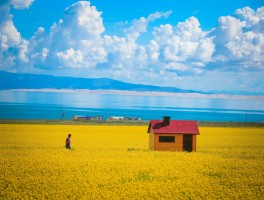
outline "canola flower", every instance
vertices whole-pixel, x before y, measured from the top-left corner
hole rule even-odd
[[[188,153],[184,152],[161,152],[148,150],[148,136],[146,126],[134,126],[54,125],[12,125],[0,124],[0,199],[262,199],[264,195],[264,174],[263,170],[264,162],[264,128],[222,128],[200,127],[200,134],[197,138],[197,152]],[[70,132],[72,136],[72,151],[64,148],[65,139]]]

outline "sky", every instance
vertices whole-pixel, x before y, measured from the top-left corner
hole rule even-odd
[[[30,73],[93,78],[110,78],[126,82],[177,87],[185,89],[208,91],[226,91],[232,93],[264,93],[264,3],[260,0],[224,0],[220,1],[200,0],[98,0],[85,1],[63,0],[0,0],[0,70],[19,73]]]

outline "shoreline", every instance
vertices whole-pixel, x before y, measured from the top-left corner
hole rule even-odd
[[[149,120],[136,121],[122,120],[123,121],[116,120],[110,121],[106,120],[98,121],[94,120],[88,121],[83,121],[63,120],[40,120],[42,119],[37,120],[13,119],[0,119],[0,124],[17,124],[48,125],[101,125],[112,126],[110,125],[131,126],[148,126],[149,124]],[[197,121],[199,127],[257,127],[264,128],[264,122],[219,122]]]

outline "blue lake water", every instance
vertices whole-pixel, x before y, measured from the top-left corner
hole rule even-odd
[[[163,116],[171,116],[172,119],[186,119],[202,121],[223,121],[246,122],[264,122],[264,102],[263,98],[250,99],[240,98],[235,99],[231,98],[210,98],[206,97],[202,98],[170,96],[140,95],[116,94],[102,94],[79,92],[40,92],[18,91],[0,91],[0,119],[60,119],[64,112],[65,119],[71,119],[73,115],[101,116],[105,119],[110,116],[116,116],[139,117],[144,120],[157,119],[162,119]]]

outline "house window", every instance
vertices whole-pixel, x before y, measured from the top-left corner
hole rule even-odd
[[[175,136],[159,136],[159,142],[163,142],[174,143],[175,141]]]

